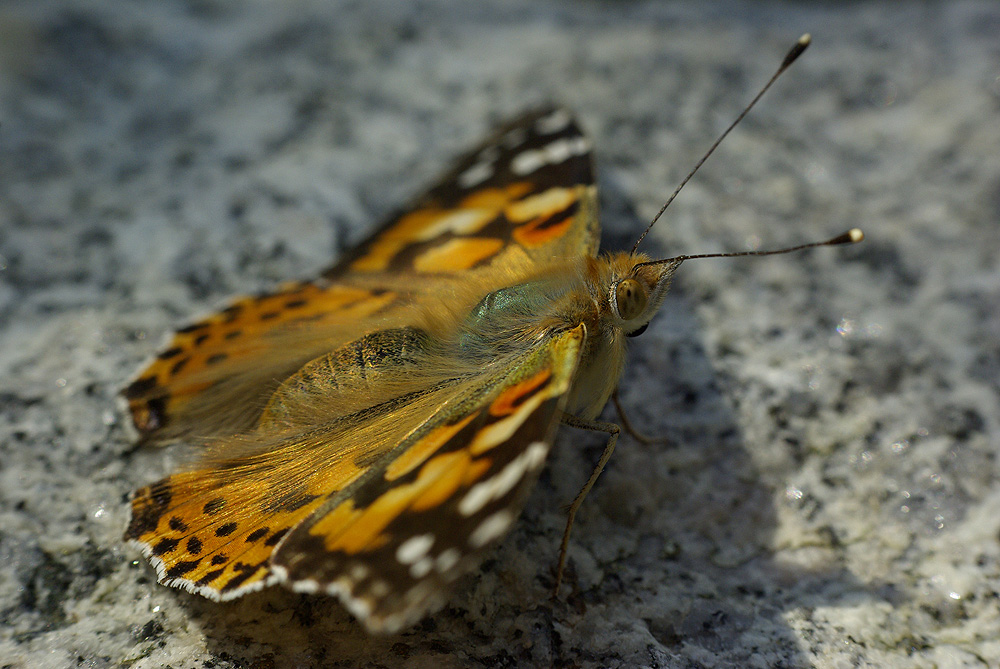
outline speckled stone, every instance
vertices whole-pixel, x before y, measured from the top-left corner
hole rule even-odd
[[[1000,8],[988,0],[910,3],[423,1],[232,3],[214,0],[65,3],[54,0],[13,0],[0,5],[0,667],[275,667],[298,666],[947,667],[1000,665],[1000,486],[996,456],[1000,437]],[[135,449],[115,395],[171,328],[236,294],[316,272],[432,180],[450,159],[505,117],[551,99],[575,109],[597,146],[606,248],[627,248],[670,191],[767,76],[794,39],[808,30],[815,43],[687,187],[649,239],[648,250],[664,254],[770,247],[824,238],[859,224],[869,235],[864,245],[764,259],[685,263],[662,313],[635,345],[621,394],[635,424],[672,442],[648,447],[626,437],[577,519],[563,599],[547,599],[566,504],[585,480],[602,449],[601,436],[564,429],[521,522],[481,570],[458,586],[449,606],[403,635],[371,639],[335,601],[274,589],[223,605],[156,585],[152,570],[120,538],[128,517],[126,494],[184,461],[185,448]]]

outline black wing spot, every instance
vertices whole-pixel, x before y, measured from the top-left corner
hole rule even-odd
[[[264,512],[272,515],[279,512],[292,512],[302,508],[315,500],[319,496],[305,493],[300,490],[292,490],[283,494],[278,498],[268,501],[264,506]]]
[[[221,568],[209,572],[204,576],[196,582],[196,585],[203,586],[208,584],[215,580],[225,572],[225,568]],[[212,564],[215,564],[214,559]]]
[[[175,550],[179,543],[179,540],[175,539],[169,539],[163,538],[153,548],[153,554],[159,556],[169,553]]]
[[[266,527],[256,530],[246,537],[246,543],[253,543],[260,540],[270,532],[269,528]]]
[[[124,395],[129,398],[133,398],[144,394],[151,390],[157,386],[157,379],[154,375],[148,377],[140,378],[130,384],[124,391]]]
[[[219,537],[223,537],[228,536],[236,530],[238,526],[236,522],[231,522],[220,526],[215,530],[215,535]]]
[[[253,576],[258,571],[264,567],[263,563],[256,565],[241,565],[237,568],[243,572],[231,579],[226,585],[221,588],[221,592],[227,592],[236,589],[244,582]]]
[[[193,560],[189,561],[185,561],[179,562],[171,567],[166,572],[166,578],[176,578],[188,573],[196,568],[200,564],[200,560]]]
[[[170,371],[171,376],[177,375],[186,365],[190,361],[190,357],[184,357],[175,363],[172,367]]]
[[[210,515],[216,515],[225,505],[225,498],[216,498],[206,503],[203,508],[203,513]]]
[[[199,322],[181,328],[175,331],[179,334],[185,334],[194,332],[209,327],[209,323],[203,322]]]
[[[221,311],[220,313],[225,317],[223,322],[228,323],[235,321],[243,309],[241,305],[232,305]]]

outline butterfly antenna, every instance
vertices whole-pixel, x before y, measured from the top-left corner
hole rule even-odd
[[[789,253],[809,248],[850,244],[861,242],[865,238],[862,230],[858,228],[853,228],[844,233],[824,241],[809,243],[781,249],[764,251],[729,252],[691,255],[684,255],[637,264],[635,268],[643,266],[670,263],[679,263],[686,260],[710,258],[726,258],[746,256],[765,256]]]
[[[811,37],[809,33],[802,35],[786,55],[778,69],[753,99],[719,137],[677,187],[660,209],[632,247],[631,254],[635,253],[639,245],[667,208],[677,196],[682,189],[712,154],[726,137],[742,120],[784,71],[804,52],[811,42]]]

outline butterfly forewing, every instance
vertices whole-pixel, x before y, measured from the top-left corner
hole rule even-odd
[[[315,281],[289,284],[272,293],[236,299],[227,308],[177,331],[170,343],[124,392],[136,427],[148,439],[220,436],[254,426],[274,389],[302,365],[329,350],[378,329],[414,325],[422,307],[441,299],[454,283],[465,285],[477,271],[486,294],[509,278],[503,270],[514,268],[523,273],[539,262],[595,254],[599,239],[590,144],[567,111],[548,107],[515,120],[457,162],[444,178],[409,208],[391,217],[380,229]]]
[[[510,360],[506,369],[482,375],[472,387],[450,401],[362,478],[320,507],[280,543],[272,561],[278,574],[298,591],[334,593],[374,631],[396,631],[440,604],[451,582],[477,565],[483,554],[504,534],[519,514],[525,498],[544,461],[578,361],[584,337],[583,325],[544,340],[527,354]]]

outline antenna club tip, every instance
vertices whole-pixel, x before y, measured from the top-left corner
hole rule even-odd
[[[852,228],[846,232],[818,245],[835,245],[852,244],[860,242],[864,240],[865,236],[862,230],[858,228]]]
[[[811,36],[807,33],[799,38],[786,55],[779,69],[779,73],[783,71],[788,67],[804,52],[811,42]]]

